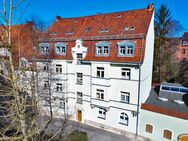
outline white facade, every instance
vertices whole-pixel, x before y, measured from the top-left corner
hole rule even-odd
[[[143,39],[143,45],[145,45],[145,51],[143,51],[144,61],[137,64],[133,63],[123,63],[107,61],[80,61],[88,55],[87,52],[88,47],[83,46],[84,41],[80,40],[76,40],[76,45],[72,47],[71,51],[73,60],[66,60],[50,59],[49,63],[51,67],[53,81],[51,86],[53,91],[53,96],[59,96],[67,107],[68,111],[71,116],[71,119],[77,121],[108,130],[124,134],[128,132],[136,134],[138,133],[139,123],[140,103],[144,102],[148,95],[151,88],[152,72],[153,59],[154,41],[154,30],[153,15],[152,17],[147,34],[146,39]],[[57,87],[56,83],[63,83],[63,89],[61,93],[56,92]],[[42,70],[46,62],[38,62],[37,66]],[[62,71],[59,73],[57,73],[57,65],[62,67]],[[44,86],[44,80],[41,79],[41,86]],[[44,74],[43,75],[39,75],[40,79]]]

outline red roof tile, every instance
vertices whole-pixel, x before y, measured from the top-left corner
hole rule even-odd
[[[87,56],[84,60],[93,61],[102,61],[125,62],[142,62],[144,58],[145,44],[145,40],[154,10],[151,5],[147,8],[138,10],[134,10],[122,12],[118,12],[114,13],[89,16],[74,18],[63,18],[57,17],[56,20],[48,30],[47,35],[43,38],[42,42],[50,42],[51,44],[50,46],[51,50],[49,58],[59,59],[72,60],[71,49],[75,44],[76,39],[82,39],[85,47],[88,47],[88,52]],[[136,42],[135,53],[133,57],[117,57],[117,43],[124,40],[128,40]],[[110,50],[110,55],[107,57],[103,57],[95,56],[95,43],[101,41],[108,41],[111,43]],[[56,56],[54,52],[54,43],[59,42],[57,41],[62,41],[68,43],[66,56]],[[133,30],[124,31],[125,27],[133,28]],[[100,33],[101,29],[107,29],[109,32],[101,32]]]
[[[143,104],[141,105],[141,109],[143,109],[148,111],[152,111],[153,112],[162,114],[170,116],[184,119],[188,120],[188,113],[185,113],[169,109],[163,108],[156,106],[148,104]]]

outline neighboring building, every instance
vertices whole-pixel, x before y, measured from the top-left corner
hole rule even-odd
[[[177,47],[177,50],[175,54],[177,61],[179,62],[184,58],[186,58],[188,61],[188,32],[184,32],[182,36],[183,37],[179,39],[179,43]]]
[[[39,90],[40,94],[46,96],[46,101],[42,104],[49,105],[49,98],[52,100],[56,110],[60,107],[69,107],[67,109],[73,120],[95,126],[105,129],[121,133],[131,132],[132,133],[138,133],[140,106],[147,98],[151,87],[154,41],[154,10],[153,5],[150,4],[146,9],[134,10],[129,11],[74,18],[62,18],[58,16],[53,24],[49,29],[46,37],[42,39],[39,45],[38,68],[40,71],[38,75],[40,80]],[[50,91],[46,89],[50,87]]]
[[[141,109],[140,135],[144,136],[156,141],[187,141],[188,139],[188,88],[183,87],[182,85],[176,84],[166,83],[162,83],[159,92],[155,89],[151,89],[150,95],[144,104],[142,104]]]

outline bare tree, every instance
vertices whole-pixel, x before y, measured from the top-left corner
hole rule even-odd
[[[42,140],[47,139],[52,140],[58,135],[62,135],[66,136],[71,132],[67,132],[68,122],[68,117],[65,113],[66,113],[64,103],[59,103],[60,106],[53,102],[54,96],[51,88],[53,84],[53,81],[57,81],[52,76],[53,74],[50,68],[45,79],[48,79],[48,97],[44,101],[45,95],[40,95],[40,80],[42,75],[40,75],[40,70],[36,69],[36,55],[37,55],[36,51],[38,48],[38,40],[40,37],[40,31],[33,27],[31,36],[32,40],[33,58],[32,64],[26,59],[19,54],[19,66],[17,70],[15,67],[16,63],[14,61],[14,48],[19,48],[20,52],[21,50],[19,46],[23,40],[17,40],[13,43],[13,33],[16,27],[12,25],[13,11],[27,0],[21,0],[17,1],[9,0],[10,1],[3,0],[3,11],[2,15],[4,23],[1,23],[0,37],[0,56],[1,54],[0,61],[0,117],[1,121],[0,132],[0,140],[21,140],[25,141],[30,140]],[[64,116],[61,120],[57,119],[52,115],[56,115],[60,109],[64,110]],[[19,21],[25,11],[30,3],[28,0],[28,3],[16,20]],[[50,115],[41,114],[45,109],[49,109]],[[42,98],[44,102],[48,102],[49,106],[42,105],[41,98]],[[50,137],[46,138],[46,134],[53,133]],[[63,101],[63,97],[60,97],[61,102]],[[19,35],[23,34],[21,31]],[[54,124],[56,126],[54,129]],[[63,86],[61,89],[63,90]],[[52,131],[55,130],[55,132]]]

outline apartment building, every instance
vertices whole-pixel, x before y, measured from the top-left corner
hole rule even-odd
[[[70,115],[72,120],[80,122],[108,130],[121,133],[131,133],[138,134],[140,114],[140,106],[148,97],[151,87],[154,41],[154,9],[152,4],[149,4],[147,8],[134,10],[89,16],[72,18],[62,18],[57,16],[55,21],[41,40],[38,49],[38,58],[37,67],[39,71],[38,75],[40,84],[39,87],[39,94],[45,96],[47,101],[43,100],[43,104],[48,106],[52,104],[55,111],[59,110],[60,114],[64,112],[66,106],[66,112]],[[49,99],[53,100],[53,103],[48,103]],[[50,91],[46,90],[50,87]]]

